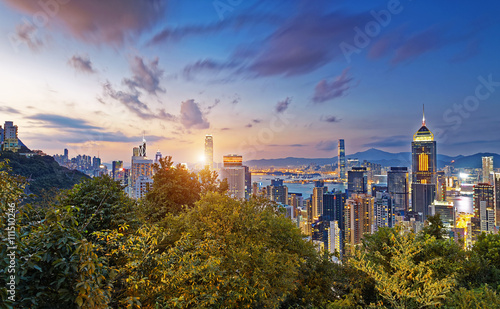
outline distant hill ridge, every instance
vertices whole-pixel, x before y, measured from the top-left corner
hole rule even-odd
[[[89,177],[83,173],[75,170],[70,170],[65,167],[60,166],[51,156],[40,156],[36,155],[31,157],[24,156],[17,153],[7,152],[0,152],[0,161],[9,160],[9,165],[12,169],[13,174],[22,176],[27,178],[29,182],[29,193],[32,193],[38,196],[32,201],[36,201],[40,198],[42,198],[43,194],[49,191],[63,189],[69,189],[84,179],[88,179]]]
[[[387,167],[394,166],[402,166],[411,167],[411,152],[392,153],[372,148],[365,151],[352,154],[346,155],[346,159],[355,158],[362,162],[366,160],[373,163],[377,163]],[[276,167],[299,166],[309,165],[313,164],[322,165],[332,164],[337,165],[337,156],[329,158],[304,158],[292,157],[273,159],[250,160],[245,162],[246,165],[252,167]],[[437,155],[438,164],[438,168],[442,168],[447,165],[452,165],[457,168],[482,168],[482,156],[494,156],[494,168],[500,168],[500,155],[493,153],[478,153],[476,154],[467,156],[459,155],[454,157],[440,154]]]

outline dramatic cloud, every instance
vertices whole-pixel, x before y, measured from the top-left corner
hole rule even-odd
[[[324,3],[314,1],[308,4],[308,8],[281,25],[270,37],[266,43],[264,49],[249,66],[249,70],[260,76],[284,75],[289,76],[305,74],[313,71],[336,59],[344,59],[344,55],[339,46],[342,41],[351,44],[355,35],[354,28],[364,25],[372,17],[367,13],[360,15],[351,15],[339,12],[324,14]]]
[[[391,62],[393,64],[397,64],[401,62],[412,60],[430,51],[438,49],[442,47],[445,40],[442,36],[441,32],[435,28],[431,28],[421,32],[413,35],[404,40],[402,45],[401,45],[396,49],[395,54]]]
[[[89,124],[87,120],[80,119],[63,116],[54,114],[37,114],[26,118],[43,122],[45,127],[53,128],[80,129],[98,129],[100,128]]]
[[[183,126],[187,129],[206,129],[210,127],[209,121],[207,121],[202,113],[198,104],[194,102],[195,101],[191,99],[181,103],[181,110],[180,121]]]
[[[352,87],[350,83],[353,79],[347,76],[349,69],[345,69],[340,76],[338,76],[330,82],[324,79],[317,84],[315,88],[313,99],[312,99],[314,103],[320,103],[334,99],[342,96]]]
[[[77,70],[86,73],[94,73],[96,72],[93,67],[92,63],[88,57],[83,57],[78,55],[74,55],[68,60],[68,64]]]
[[[164,109],[160,109],[154,112],[145,103],[140,100],[140,92],[132,90],[130,92],[120,91],[115,90],[112,85],[107,81],[103,86],[103,90],[105,95],[110,97],[119,102],[124,106],[130,111],[142,119],[148,120],[149,119],[160,119],[170,121],[175,121],[176,117],[171,114],[166,112]]]
[[[322,116],[321,115],[320,120],[325,122],[332,123],[340,122],[340,119],[338,117],[331,115],[329,116]]]
[[[156,94],[156,92],[165,92],[165,90],[159,86],[161,78],[163,74],[163,70],[160,69],[158,65],[160,59],[156,58],[147,65],[146,65],[141,57],[136,56],[131,60],[130,64],[133,75],[131,79],[125,78],[123,81],[123,83],[132,89],[138,88],[142,89],[151,94]]]
[[[458,36],[448,33],[444,29],[435,26],[416,32],[408,33],[406,29],[400,28],[387,34],[374,42],[368,53],[368,58],[375,60],[389,56],[391,64],[395,65],[406,62],[412,61],[427,53],[441,49],[449,45],[466,41],[466,47],[463,52],[452,57],[451,61],[454,62],[464,60],[476,55],[479,53],[478,47],[479,41],[475,36],[478,30],[472,26],[465,35]]]
[[[43,27],[48,26],[53,29],[67,29],[76,39],[95,44],[108,44],[118,46],[153,26],[164,16],[166,1],[107,0],[65,1],[43,1],[21,0],[2,0],[7,4],[23,13],[31,15],[31,19],[45,20]]]
[[[10,114],[20,114],[20,112],[18,110],[11,107],[5,106],[0,106],[0,112],[2,112]]]
[[[258,24],[276,24],[281,18],[274,16],[263,16],[240,15],[230,18],[224,19],[217,22],[203,25],[189,25],[177,27],[166,27],[153,37],[153,39],[148,43],[155,44],[166,42],[178,41],[186,37],[195,36],[202,36],[211,35],[226,30],[237,31],[244,27],[250,28]]]
[[[233,68],[237,66],[235,62],[218,62],[214,60],[208,59],[200,60],[192,64],[185,66],[183,70],[183,75],[186,80],[193,80],[195,75],[205,73],[211,73],[212,74],[217,73],[223,70]]]
[[[30,24],[21,24],[16,27],[15,35],[11,37],[12,42],[16,47],[23,43],[27,45],[32,51],[36,52],[40,50],[44,45],[43,41],[38,37],[38,30],[34,25]]]
[[[275,107],[275,111],[278,113],[281,113],[285,111],[288,107],[291,102],[291,98],[289,97],[288,96],[285,100],[281,101],[278,102]]]
[[[263,121],[260,119],[253,119],[252,122],[256,124],[260,123]]]
[[[316,145],[316,149],[318,150],[325,151],[331,151],[337,149],[338,143],[337,145],[337,141],[321,141]]]

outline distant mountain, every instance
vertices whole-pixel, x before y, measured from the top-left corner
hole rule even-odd
[[[387,167],[390,166],[402,166],[411,167],[411,153],[409,152],[392,153],[372,148],[365,151],[352,154],[346,155],[346,159],[358,159],[361,163],[365,160],[373,163],[377,163]],[[307,165],[325,165],[332,164],[336,166],[338,161],[337,156],[330,158],[303,158],[291,157],[275,159],[266,159],[245,161],[245,164],[251,167],[260,167],[264,168],[273,166],[274,167],[302,166]],[[462,155],[453,157],[445,155],[438,154],[437,158],[438,162],[438,168],[442,168],[447,165],[450,165],[453,160],[455,160],[454,167],[470,167],[466,165],[471,164],[472,167],[478,164],[481,166],[481,157],[489,154],[478,154],[471,156],[462,156]],[[500,165],[500,155],[498,159],[495,157],[494,161]],[[457,166],[459,162],[464,165],[465,166]],[[499,156],[495,154],[494,156]]]
[[[467,156],[462,156],[456,159],[454,163],[453,164],[454,167],[459,168],[481,168],[482,166],[482,157],[485,156],[493,156],[494,168],[500,168],[500,155],[492,153],[478,153],[473,155]]]

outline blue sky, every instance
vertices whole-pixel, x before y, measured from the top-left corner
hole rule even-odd
[[[495,1],[476,3],[469,1],[266,1],[232,0],[207,1],[47,0],[43,1],[1,0],[0,5],[0,84],[0,121],[12,120],[20,127],[19,136],[29,147],[55,154],[68,147],[71,156],[78,154],[100,155],[105,161],[120,160],[129,161],[133,147],[139,144],[145,131],[151,157],[157,149],[181,162],[194,162],[200,159],[205,134],[213,134],[216,162],[227,153],[240,153],[247,159],[287,157],[330,157],[336,154],[336,139],[345,138],[347,154],[373,147],[390,152],[409,151],[412,134],[421,126],[421,105],[425,104],[427,125],[436,135],[439,153],[452,155],[500,151],[499,129],[500,65],[497,54],[500,46],[500,26],[496,18],[500,5]]]

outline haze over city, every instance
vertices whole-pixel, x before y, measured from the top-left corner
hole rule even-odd
[[[439,154],[453,155],[500,151],[498,132],[500,65],[498,58],[500,26],[496,18],[500,4],[492,1],[477,3],[472,2],[394,1],[271,1],[85,1],[53,1],[1,0],[0,5],[0,54],[2,59],[0,110],[2,121],[10,120],[19,126],[19,138],[32,149],[42,149],[51,156],[68,148],[72,157],[78,154],[99,155],[105,163],[120,159],[129,163],[133,147],[140,143],[144,133],[152,156],[157,149],[177,161],[196,162],[201,159],[205,134],[214,135],[214,160],[220,162],[223,154],[237,153],[248,159],[295,157],[335,157],[338,138],[345,139],[347,154],[374,148],[392,152],[409,152],[412,136],[421,125],[423,103],[429,129],[435,133]]]

